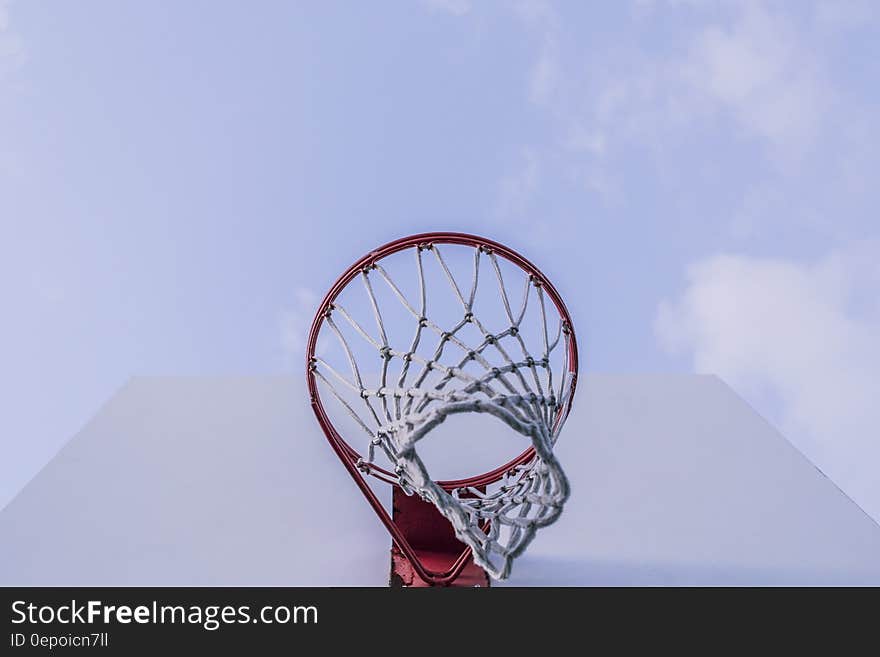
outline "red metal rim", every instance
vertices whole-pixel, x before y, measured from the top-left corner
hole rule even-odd
[[[331,287],[318,308],[312,323],[307,345],[306,370],[310,401],[318,422],[334,449],[348,467],[356,463],[362,457],[338,432],[325,412],[312,367],[317,339],[327,310],[346,286],[367,266],[400,251],[430,244],[452,244],[488,248],[517,266],[538,281],[554,305],[568,331],[568,370],[572,377],[570,397],[565,407],[560,407],[556,420],[556,425],[565,419],[572,405],[578,368],[578,354],[575,333],[571,317],[560,295],[550,281],[535,265],[515,251],[493,240],[469,234],[450,232],[428,232],[401,238],[388,243],[368,253],[349,267]],[[473,477],[451,481],[438,481],[437,484],[448,490],[455,488],[473,486],[484,486],[499,480],[507,471],[532,459],[536,453],[531,446],[517,457],[493,470]],[[379,478],[394,484],[394,475],[386,470],[372,466]]]

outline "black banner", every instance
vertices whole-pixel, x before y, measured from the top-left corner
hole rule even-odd
[[[217,588],[0,588],[4,632],[0,654],[46,653],[55,654],[87,650],[97,654],[156,654],[160,651],[197,650],[249,651],[285,648],[296,650],[318,645],[328,648],[364,644],[415,647],[419,642],[465,654],[488,641],[499,642],[499,650],[523,650],[528,644],[555,650],[564,644],[584,646],[611,639],[617,648],[646,641],[676,644],[707,641],[748,645],[747,637],[759,638],[763,647],[770,636],[782,637],[786,645],[808,638],[814,648],[825,632],[831,637],[835,615],[846,625],[846,634],[834,640],[852,639],[858,630],[874,631],[877,590],[737,589],[497,589]]]

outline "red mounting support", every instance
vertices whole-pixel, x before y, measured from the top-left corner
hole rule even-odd
[[[463,552],[467,555],[467,559],[457,576],[443,585],[454,587],[490,587],[490,580],[485,571],[475,564],[466,546],[456,539],[452,526],[432,504],[421,499],[415,495],[407,496],[398,485],[393,490],[392,510],[393,520],[414,551],[420,564],[429,571],[440,573],[450,571]],[[427,587],[437,585],[418,576],[419,570],[396,545],[392,542],[390,583],[391,587]]]

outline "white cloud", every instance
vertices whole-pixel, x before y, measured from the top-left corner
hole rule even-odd
[[[528,98],[556,120],[561,142],[573,152],[605,161],[615,152],[636,144],[649,147],[666,144],[669,152],[677,152],[676,143],[686,140],[696,126],[729,121],[739,135],[757,142],[770,162],[783,169],[794,170],[809,152],[823,128],[834,97],[834,88],[824,72],[822,55],[808,31],[789,14],[774,10],[760,2],[726,4],[698,1],[637,2],[632,6],[640,24],[662,13],[683,17],[674,39],[681,47],[649,46],[623,35],[587,52],[580,51],[583,41],[570,35],[562,16],[548,3],[536,0],[517,5],[517,12],[537,44],[528,80]]]
[[[286,365],[294,365],[304,359],[306,344],[311,323],[317,308],[320,297],[309,288],[300,286],[294,289],[292,306],[283,312],[280,321],[280,341]]]
[[[554,101],[554,94],[564,81],[560,65],[560,46],[559,42],[560,20],[555,8],[545,0],[521,0],[516,6],[516,13],[525,26],[538,40],[537,55],[529,75],[529,99],[538,105],[551,106]]]
[[[0,32],[6,31],[9,27],[9,0],[0,0]]]
[[[594,167],[586,172],[584,180],[587,189],[599,196],[606,206],[612,206],[619,205],[623,199],[623,195],[619,184],[615,179],[611,178],[603,168],[599,167]]]
[[[789,19],[771,13],[758,3],[748,3],[730,26],[709,25],[696,35],[682,69],[683,77],[694,89],[715,101],[719,110],[729,112],[743,129],[766,140],[775,149],[784,151],[781,155],[799,157],[812,143],[833,93],[824,81],[814,54],[802,41]]]
[[[10,0],[0,0],[0,83],[9,74],[17,69],[24,63],[25,55],[24,43],[20,36],[13,32],[10,14]],[[5,177],[9,175],[18,175],[21,166],[20,160],[9,146],[8,134],[0,134],[0,177]],[[8,91],[5,86],[0,86],[0,105],[5,104]]]
[[[466,15],[472,9],[470,0],[423,0],[423,4],[433,11],[443,11],[458,16]]]
[[[875,5],[806,3],[802,10],[758,0],[736,3],[711,0],[659,0],[632,3],[632,17],[624,19],[615,38],[584,39],[579,33],[578,22],[561,12],[568,6],[534,0],[514,5],[532,48],[532,58],[523,80],[523,95],[542,112],[553,137],[526,146],[544,163],[543,180],[585,181],[581,188],[607,205],[641,192],[641,181],[632,175],[633,154],[654,171],[653,183],[681,195],[683,185],[730,186],[730,195],[721,194],[720,201],[736,207],[709,208],[720,224],[718,232],[743,244],[799,230],[803,240],[808,234],[850,240],[857,231],[841,235],[841,215],[850,216],[849,227],[870,222],[864,211],[876,203],[873,180],[878,142],[876,101],[867,69],[854,68],[847,46],[850,30],[867,26],[880,17]],[[706,201],[695,192],[696,203]]]
[[[23,63],[24,55],[24,48],[22,39],[12,31],[11,27],[10,10],[10,0],[0,0],[0,76],[7,72],[16,68]]]
[[[880,479],[876,475],[880,462],[880,349],[880,241],[836,251],[812,265],[783,260],[719,254],[689,267],[687,288],[677,301],[661,303],[656,320],[657,336],[668,349],[691,354],[696,371],[717,373],[760,408],[778,407],[778,422],[784,433],[796,443],[867,511],[880,520]]]
[[[537,156],[533,151],[526,149],[523,153],[521,161],[514,170],[500,180],[496,213],[502,218],[512,218],[525,216],[538,186],[540,175],[540,164]]]
[[[878,11],[876,0],[821,0],[815,4],[815,15],[817,23],[822,26],[833,30],[857,28],[876,23],[880,20],[880,11]]]

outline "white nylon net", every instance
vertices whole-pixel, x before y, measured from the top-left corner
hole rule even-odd
[[[568,359],[569,329],[537,280],[487,247],[427,244],[400,252],[399,256],[415,253],[415,273],[409,264],[408,291],[390,274],[392,257],[364,268],[358,276],[364,285],[360,295],[354,295],[355,279],[326,309],[317,348],[310,366],[321,388],[331,393],[356,430],[365,433],[364,449],[349,441],[364,456],[357,465],[367,475],[385,467],[408,494],[415,493],[434,504],[453,526],[457,537],[472,549],[475,561],[497,580],[508,577],[512,560],[525,549],[539,528],[555,522],[569,493],[568,481],[552,450],[567,415],[572,388]],[[447,491],[433,480],[417,448],[420,442],[449,416],[464,413],[488,413],[530,440],[536,456],[506,472],[498,482],[480,488],[468,487]],[[447,262],[447,250],[461,257],[473,252],[469,286],[464,291]],[[523,278],[521,302],[512,303],[504,278]],[[399,333],[404,326],[408,337],[390,330],[392,323]],[[517,454],[528,445],[520,443]]]

